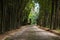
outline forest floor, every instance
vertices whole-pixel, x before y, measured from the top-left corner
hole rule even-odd
[[[17,29],[9,31],[3,34],[0,34],[0,40],[3,40],[7,37],[11,35],[14,35],[15,33],[20,31],[20,30],[25,28],[25,26],[21,26],[22,28]]]
[[[5,39],[8,40],[60,40],[60,36],[59,36],[55,34],[44,30],[37,27],[38,26],[32,25],[28,25],[23,27],[20,29],[15,31],[17,32],[13,33],[12,33],[5,37],[3,40]]]
[[[56,34],[60,36],[60,30],[57,29],[55,30],[44,27],[39,26],[39,28],[44,29],[42,30],[48,31],[52,33]]]

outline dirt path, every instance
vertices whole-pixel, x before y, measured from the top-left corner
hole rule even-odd
[[[41,29],[36,26],[29,25],[31,26],[27,26],[20,31],[18,31],[14,34],[9,36],[10,37],[5,38],[8,40],[60,40],[59,36],[60,38],[60,36],[54,34]]]

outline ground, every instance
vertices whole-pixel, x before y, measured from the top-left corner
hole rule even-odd
[[[41,29],[34,25],[27,25],[29,26],[25,26],[25,28],[24,28],[20,31],[18,31],[14,34],[13,35],[9,35],[5,40],[60,40],[60,36],[57,35],[53,33],[51,33],[42,29]]]

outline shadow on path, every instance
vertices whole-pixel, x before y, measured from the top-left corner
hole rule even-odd
[[[5,40],[60,40],[60,36],[54,34],[41,29],[40,29],[36,26],[35,26],[29,25],[31,26],[27,26],[23,29],[22,30],[22,31],[17,32],[13,35],[11,35],[11,36],[6,38]]]

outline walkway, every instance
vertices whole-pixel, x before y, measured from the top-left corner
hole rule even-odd
[[[31,26],[26,26],[25,28],[20,31],[15,33],[15,34],[10,36],[10,37],[7,38],[7,40],[60,40],[59,38],[60,36],[58,36],[54,34],[41,29],[36,26],[35,26],[29,25]]]

